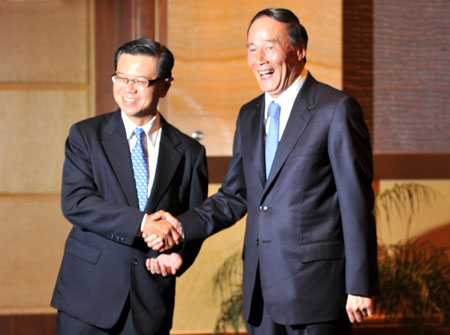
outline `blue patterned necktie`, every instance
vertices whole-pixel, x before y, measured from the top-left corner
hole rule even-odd
[[[268,111],[270,119],[269,131],[266,137],[265,150],[265,158],[266,176],[266,180],[268,179],[272,165],[276,152],[278,144],[279,136],[279,123],[280,109],[280,105],[272,101],[269,106],[269,111]]]
[[[145,131],[141,128],[137,127],[133,132],[136,138],[136,144],[131,153],[132,164],[136,186],[139,204],[140,211],[144,211],[147,203],[148,197],[148,171],[147,160],[143,145],[143,140],[145,140]]]

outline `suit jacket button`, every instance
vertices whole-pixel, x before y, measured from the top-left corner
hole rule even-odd
[[[135,266],[138,264],[137,260],[133,259],[132,258],[131,263],[134,267]]]
[[[256,239],[256,245],[259,246],[259,239]]]
[[[261,205],[260,207],[260,211],[261,210],[265,212],[268,211],[269,207],[266,205]]]

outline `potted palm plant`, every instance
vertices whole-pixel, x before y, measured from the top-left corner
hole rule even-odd
[[[386,220],[388,224],[404,224],[405,238],[396,244],[385,244],[379,239],[379,254],[378,258],[380,294],[375,299],[377,312],[383,322],[390,323],[397,323],[404,334],[419,335],[450,334],[450,261],[446,253],[446,248],[436,247],[430,242],[411,237],[411,228],[413,216],[423,208],[432,204],[438,195],[432,188],[418,183],[403,183],[397,184],[377,195],[374,210],[377,221]],[[244,326],[242,318],[242,263],[239,251],[226,258],[214,277],[214,288],[219,291],[221,302],[221,311],[216,323],[215,334],[223,333],[232,329],[237,335]],[[394,222],[394,217],[400,220]]]
[[[432,188],[416,183],[401,183],[377,195],[375,203],[375,213],[377,221],[386,220],[388,224],[393,224],[393,217],[397,216],[404,224],[405,238],[396,244],[385,244],[379,239],[379,258],[378,256],[380,294],[375,298],[378,313],[388,322],[400,323],[405,333],[421,335],[430,334],[448,334],[450,322],[450,263],[445,248],[435,246],[430,242],[411,237],[411,228],[413,216],[426,206],[431,205],[438,195]]]
[[[225,332],[230,329],[234,330],[235,334],[239,334],[239,329],[243,329],[245,326],[242,316],[242,261],[240,255],[240,251],[236,251],[236,252],[227,257],[219,268],[214,277],[213,282],[214,289],[220,293],[220,313],[215,326],[214,334],[220,334]]]

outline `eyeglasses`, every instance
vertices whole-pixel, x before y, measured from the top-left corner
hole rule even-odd
[[[125,77],[121,75],[114,74],[113,76],[112,74],[112,81],[117,84],[121,86],[125,86],[129,84],[130,81],[134,86],[139,88],[142,89],[146,88],[160,80],[162,80],[162,78],[157,77],[156,79],[150,80],[143,78],[136,78],[132,79]]]

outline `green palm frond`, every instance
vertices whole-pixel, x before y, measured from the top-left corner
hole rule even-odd
[[[219,291],[221,300],[221,310],[220,315],[216,322],[215,330],[214,334],[220,334],[230,329],[234,330],[235,334],[238,334],[240,328],[244,326],[244,322],[242,318],[242,262],[239,251],[227,257],[216,273],[213,280],[213,286],[215,292]]]
[[[426,334],[424,327],[430,320],[434,320],[437,315],[441,318],[439,322],[447,326],[450,326],[450,261],[446,253],[448,249],[437,247],[429,242],[421,242],[417,240],[411,240],[397,244],[379,247],[379,277],[380,295],[376,297],[377,310],[390,321],[402,321],[409,326],[413,327],[416,334]]]
[[[424,207],[430,205],[435,201],[438,195],[434,189],[428,186],[418,183],[403,183],[399,184],[396,184],[391,188],[384,191],[378,194],[375,199],[374,213],[376,217],[381,218],[383,214],[387,222],[391,222],[392,214],[396,213],[399,217],[403,217],[406,215],[411,215],[415,214]]]

